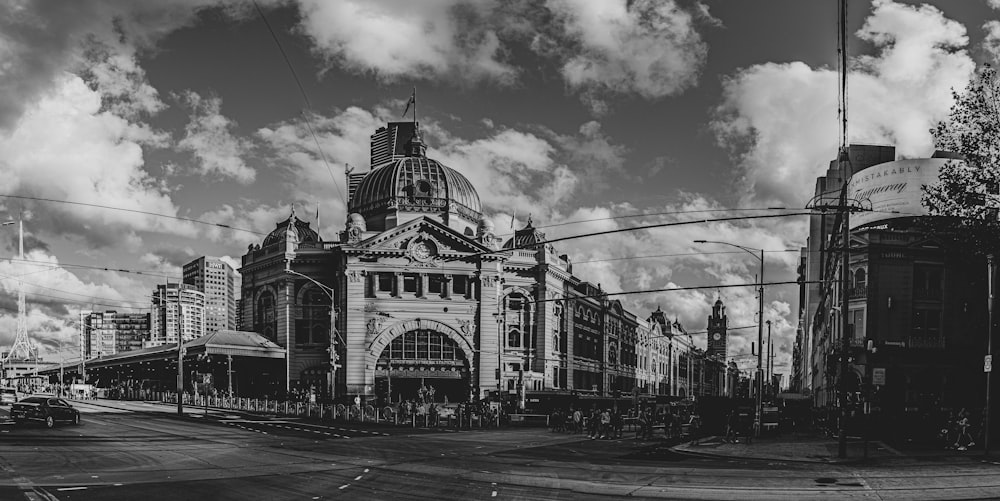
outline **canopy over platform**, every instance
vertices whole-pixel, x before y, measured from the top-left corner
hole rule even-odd
[[[254,332],[225,330],[221,330],[184,343],[185,352],[188,357],[205,353],[209,355],[235,356],[255,358],[284,359],[286,352],[284,348]],[[87,360],[86,364],[87,370],[129,365],[139,362],[176,360],[177,356],[177,344],[164,345],[99,357]],[[60,367],[56,366],[39,372],[43,374],[57,374]]]

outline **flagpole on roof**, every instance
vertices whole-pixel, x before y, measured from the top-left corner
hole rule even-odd
[[[413,105],[413,120],[415,134],[417,127],[417,105],[415,95],[415,85],[412,90],[411,98]]]

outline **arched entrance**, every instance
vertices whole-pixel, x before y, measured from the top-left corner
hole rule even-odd
[[[451,337],[434,329],[420,328],[407,331],[393,338],[378,355],[375,372],[376,394],[381,402],[407,400],[413,401],[456,402],[468,400],[471,380],[470,363],[462,347]]]

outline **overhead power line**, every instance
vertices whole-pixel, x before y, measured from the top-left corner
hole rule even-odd
[[[241,231],[261,235],[267,235],[265,233],[247,229],[235,227],[222,223],[217,223],[179,216],[158,213],[147,211],[102,205],[89,203],[29,196],[8,194],[0,194],[0,197],[54,203],[66,204],[121,211],[146,215],[163,218],[185,221],[204,225],[213,226],[236,231]]]
[[[656,216],[677,215],[699,213],[738,212],[761,211],[796,210],[800,209],[790,209],[778,207],[773,207],[769,208],[744,208],[722,209],[709,209],[689,210],[631,214],[616,216],[571,221],[546,225],[536,226],[536,228],[547,228],[601,221]],[[499,236],[506,236],[511,234],[507,233]]]
[[[263,21],[287,66],[294,80],[306,106],[308,111],[312,111],[312,106],[307,94],[288,56],[270,23],[256,0],[252,0],[258,14]],[[304,114],[304,120],[308,130],[316,146],[322,160],[327,169],[333,183],[346,207],[347,203],[345,196],[338,183],[325,153],[320,143],[310,118],[308,114]]]

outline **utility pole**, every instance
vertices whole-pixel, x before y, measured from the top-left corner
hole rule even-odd
[[[850,231],[849,227],[850,213],[847,197],[847,173],[845,168],[844,175],[844,189],[842,195],[842,236],[841,240],[843,248],[841,271],[841,338],[840,362],[839,399],[840,415],[838,433],[838,457],[846,459],[847,451],[846,421],[847,417],[847,373],[849,369],[848,359],[850,347],[851,326],[849,322],[849,297],[850,273],[849,269],[850,249]],[[847,150],[842,150],[841,155],[842,159],[847,157]]]
[[[185,350],[183,344],[182,327],[182,323],[181,319],[182,309],[179,284],[178,283],[177,324],[177,392],[177,414],[183,416],[183,410],[184,376],[183,361]],[[169,286],[169,281],[164,291],[164,307],[166,304],[166,297]]]
[[[987,255],[988,271],[988,309],[987,356],[988,364],[984,359],[984,371],[986,369],[986,395],[984,413],[984,454],[989,457],[990,451],[990,424],[991,390],[993,326],[994,318],[994,299],[996,267],[995,256],[991,253]]]

